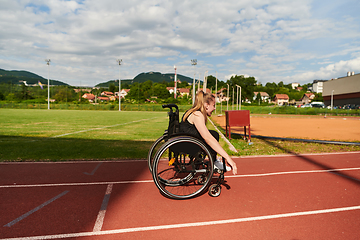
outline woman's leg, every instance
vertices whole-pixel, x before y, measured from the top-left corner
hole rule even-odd
[[[217,131],[213,130],[209,130],[209,131],[214,138],[219,142],[219,133]],[[217,152],[212,149],[209,145],[207,145],[209,149],[211,154],[212,154],[214,161],[216,160]]]

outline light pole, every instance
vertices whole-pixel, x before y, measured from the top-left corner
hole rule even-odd
[[[122,61],[122,59],[117,59],[116,61],[118,62],[119,68],[119,91],[118,95],[119,99],[119,111],[121,111],[121,94],[120,96],[121,89],[121,85],[120,72],[120,68]]]
[[[331,95],[331,110],[333,110],[333,96],[334,90],[332,90]]]
[[[194,67],[194,72],[193,87],[192,101],[193,105],[195,101],[195,76],[196,74],[195,67],[197,64],[197,59],[193,59],[192,58],[191,63]]]
[[[215,115],[216,113],[216,108],[217,100],[216,102],[217,94],[217,71],[216,73],[216,79],[215,92]]]
[[[174,65],[175,74],[174,81],[174,97],[176,100],[177,96],[177,79],[176,70],[176,66]]]
[[[227,93],[227,112],[229,110],[228,106],[229,96],[229,84],[226,85],[228,86]]]
[[[237,105],[238,106],[238,109],[236,110],[241,110],[241,86],[240,86],[236,84],[237,88],[237,103],[238,105],[239,102],[239,106]],[[240,89],[240,102],[239,99],[239,87]]]
[[[206,93],[207,83],[207,75],[208,71],[206,71],[204,75],[203,90],[204,93]]]
[[[49,102],[50,96],[50,91],[49,76],[49,68],[51,60],[49,59],[45,59],[46,62],[48,66],[48,111],[50,108],[50,100]]]

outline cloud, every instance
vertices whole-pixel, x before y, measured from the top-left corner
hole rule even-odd
[[[74,84],[79,82],[91,84],[99,81],[118,78],[118,68],[115,59],[123,58],[122,70],[124,78],[133,78],[139,73],[149,71],[172,72],[172,65],[177,65],[181,74],[193,76],[194,70],[189,59],[198,58],[198,64],[195,68],[198,74],[202,75],[207,71],[214,76],[216,71],[225,80],[233,74],[241,75],[245,73],[256,77],[261,83],[285,81],[310,82],[316,78],[336,78],[330,74],[340,74],[346,67],[353,67],[352,62],[358,58],[360,37],[359,18],[356,12],[351,10],[343,14],[336,11],[347,4],[357,4],[352,0],[345,0],[341,4],[334,1],[320,1],[327,8],[322,8],[313,1],[267,0],[221,1],[209,0],[189,1],[144,0],[124,1],[102,0],[71,1],[49,0],[2,0],[0,11],[0,68],[11,69],[24,69],[46,76],[47,72],[44,59],[52,58],[51,72],[52,78]]]

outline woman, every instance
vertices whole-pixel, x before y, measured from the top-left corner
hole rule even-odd
[[[212,152],[216,157],[216,153],[222,156],[231,167],[234,175],[237,174],[237,168],[236,164],[220,145],[218,141],[219,141],[219,136],[217,132],[213,131],[209,131],[206,126],[207,118],[211,116],[212,113],[215,109],[215,99],[214,95],[200,91],[196,96],[196,98],[193,107],[185,113],[180,124],[180,132],[190,133],[191,134],[201,138],[211,147]],[[218,160],[215,161],[215,166],[222,169],[222,162],[220,165]]]

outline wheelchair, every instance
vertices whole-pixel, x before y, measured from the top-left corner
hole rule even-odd
[[[149,151],[148,156],[148,161],[149,169],[151,173],[155,184],[161,193],[168,198],[177,199],[189,199],[200,195],[207,191],[211,197],[215,197],[219,196],[221,192],[221,185],[224,181],[224,173],[226,172],[225,161],[223,158],[223,170],[218,169],[214,169],[214,163],[216,156],[212,154],[208,146],[200,139],[194,136],[179,132],[179,114],[178,107],[174,104],[163,105],[163,108],[170,108],[169,115],[169,127],[161,137],[154,142]],[[214,184],[214,174],[220,174]],[[172,108],[176,108],[174,112]]]

